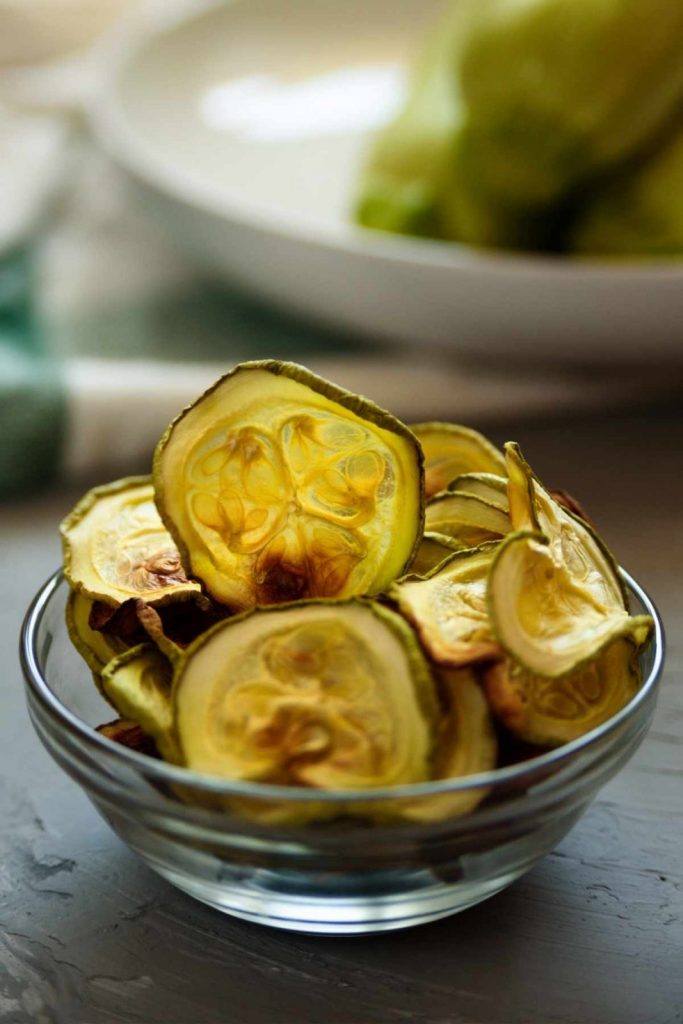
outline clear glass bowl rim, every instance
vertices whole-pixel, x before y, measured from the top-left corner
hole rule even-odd
[[[38,644],[40,627],[47,608],[61,585],[66,585],[62,570],[57,570],[38,591],[25,616],[20,637],[20,660],[26,682],[33,696],[56,724],[93,751],[101,754],[160,783],[185,785],[218,796],[247,798],[266,801],[352,803],[371,801],[424,798],[438,795],[463,793],[473,789],[511,783],[523,785],[532,782],[539,771],[558,770],[581,754],[596,748],[622,725],[635,717],[657,687],[663,667],[665,646],[663,625],[656,607],[644,589],[623,569],[618,570],[627,587],[637,598],[654,621],[652,666],[636,695],[620,711],[605,722],[577,739],[538,756],[516,764],[455,779],[434,780],[408,785],[369,789],[319,790],[268,784],[230,781],[192,771],[133,751],[103,736],[73,713],[53,692],[42,669]]]

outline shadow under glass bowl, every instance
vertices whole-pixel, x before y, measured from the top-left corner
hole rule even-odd
[[[189,894],[222,911],[255,922],[297,931],[334,934],[378,932],[424,923],[466,909],[501,890],[530,869],[564,837],[600,787],[631,757],[646,733],[652,717],[663,660],[663,636],[660,618],[645,592],[624,572],[634,613],[649,613],[655,620],[654,640],[642,656],[643,684],[634,698],[616,716],[576,741],[522,763],[467,778],[369,791],[362,802],[409,801],[414,808],[436,796],[486,787],[489,794],[474,813],[434,823],[372,824],[343,814],[350,803],[358,801],[358,791],[325,792],[227,781],[190,772],[124,748],[98,734],[93,727],[113,717],[112,709],[100,697],[83,662],[71,644],[64,621],[68,585],[58,572],[41,589],[27,613],[20,642],[30,716],[40,739],[57,763],[79,784],[111,827],[152,869]],[[234,808],[273,807],[322,801],[333,806],[336,820],[299,827],[260,824]]]

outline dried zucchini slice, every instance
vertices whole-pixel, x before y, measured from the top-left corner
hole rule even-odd
[[[215,597],[235,610],[311,597],[339,597],[379,592],[409,564],[418,545],[423,525],[423,459],[417,440],[404,425],[369,402],[340,389],[292,363],[262,362],[239,365],[177,418],[157,446],[154,475],[158,506],[182,553],[184,563]]]
[[[438,494],[427,503],[425,514],[425,529],[430,532],[441,533],[452,537],[468,547],[475,547],[487,541],[498,539],[510,532],[510,521],[506,512],[498,506],[492,504],[475,495],[463,493],[453,493],[446,491]]]
[[[183,763],[191,769],[229,779],[301,785],[318,788],[365,788],[423,781],[429,777],[438,709],[433,679],[414,635],[401,617],[369,601],[329,602],[291,604],[244,614],[217,626],[195,642],[183,658],[174,685],[176,727]],[[307,815],[311,808],[299,807],[300,812]]]
[[[420,545],[410,567],[411,575],[425,576],[456,551],[463,550],[464,546],[460,541],[446,535],[433,532],[426,532],[421,539]]]
[[[623,638],[607,645],[597,657],[572,674],[555,679],[532,675],[510,660],[501,661],[487,669],[483,677],[486,694],[493,711],[505,726],[518,737],[530,743],[546,746],[560,745],[575,739],[601,724],[621,709],[637,693],[641,680],[636,646],[628,639]]]
[[[117,743],[137,752],[152,756],[158,756],[158,752],[152,740],[140,727],[136,722],[128,719],[119,718],[114,721],[100,725],[95,729],[99,734]]]
[[[123,653],[109,663],[102,672],[102,686],[107,697],[122,717],[138,723],[142,730],[153,739],[164,760],[178,761],[177,748],[173,734],[173,713],[171,697],[171,684],[172,670],[169,661],[151,644],[141,644]]]
[[[90,490],[61,524],[65,574],[71,586],[93,599],[115,607],[133,596],[154,604],[191,597],[201,591],[198,583],[188,581],[172,538],[164,527],[155,506],[153,488],[148,478],[128,478]]]
[[[108,662],[126,649],[125,643],[118,638],[108,636],[91,627],[90,620],[93,604],[92,600],[78,591],[71,591],[66,605],[66,624],[71,641],[92,671],[98,684],[101,671]]]
[[[417,628],[423,645],[432,659],[439,664],[456,668],[499,656],[501,649],[491,633],[487,605],[487,584],[490,569],[499,546],[496,541],[454,554],[426,578],[409,575],[391,587],[389,594],[398,604],[401,611]]]
[[[556,565],[565,568],[580,586],[591,591],[599,604],[620,609],[627,608],[627,596],[613,557],[602,541],[590,526],[553,498],[537,478],[524,458],[517,444],[510,442],[505,445],[506,463],[509,481],[508,488],[511,524],[515,532],[539,532],[548,540],[551,555]]]
[[[637,646],[644,644],[651,634],[652,622],[649,616],[632,617],[615,596],[613,588],[598,578],[595,571],[580,576],[573,572],[575,562],[569,567],[558,563],[551,544],[540,534],[518,533],[510,536],[501,543],[490,570],[488,593],[489,612],[494,637],[513,659],[531,673],[554,678],[578,671],[583,665],[595,658],[602,648],[620,636],[630,636]]]
[[[147,635],[164,657],[174,666],[182,654],[182,647],[168,636],[165,630],[163,620],[155,608],[141,601],[136,601],[136,611],[139,622]]]
[[[505,461],[500,451],[480,433],[463,425],[440,422],[428,422],[410,426],[421,444],[425,458],[425,490],[427,499],[447,488],[449,483],[462,474],[471,473],[490,473],[500,475],[505,475]]]
[[[439,726],[435,756],[433,778],[438,780],[463,777],[491,770],[496,766],[498,743],[489,706],[475,675],[470,669],[444,670],[439,673],[445,712]],[[424,823],[459,817],[472,811],[487,794],[487,789],[479,787],[459,793],[440,795],[409,802],[395,802],[395,817]],[[392,814],[388,809],[386,816],[391,818]]]
[[[497,507],[507,513],[509,509],[507,493],[508,482],[505,477],[490,473],[467,473],[459,476],[449,484],[447,491],[454,493],[460,493],[473,495],[482,499],[489,504]]]

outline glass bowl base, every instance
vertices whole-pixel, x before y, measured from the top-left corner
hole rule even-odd
[[[431,922],[460,912],[495,895],[526,872],[526,868],[493,880],[466,883],[434,884],[434,878],[426,872],[421,886],[416,878],[405,878],[403,891],[389,895],[372,896],[361,891],[355,895],[310,895],[304,882],[296,892],[288,872],[254,872],[251,878],[242,880],[238,887],[196,879],[147,861],[150,867],[175,886],[200,901],[224,913],[250,922],[302,933],[336,936],[369,934],[401,929]],[[400,889],[401,879],[394,877],[394,885]]]

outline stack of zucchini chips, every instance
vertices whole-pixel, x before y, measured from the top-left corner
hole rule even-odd
[[[125,479],[91,490],[62,523],[65,573],[71,588],[67,611],[69,632],[102,694],[120,717],[99,729],[107,738],[202,774],[243,782],[359,792],[359,802],[346,804],[346,811],[371,820],[435,820],[465,814],[487,796],[485,786],[416,800],[361,801],[368,790],[477,774],[577,738],[615,714],[640,686],[639,655],[652,633],[650,618],[630,615],[624,585],[609,551],[573,500],[543,487],[514,442],[500,451],[473,429],[443,422],[405,426],[391,414],[293,364],[270,361],[240,364],[176,418],[157,445],[151,477]],[[280,803],[241,800],[240,811],[269,821],[300,823],[338,814],[330,800]]]

